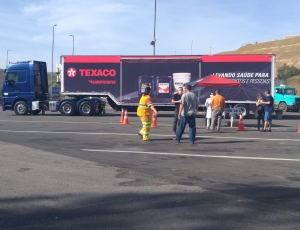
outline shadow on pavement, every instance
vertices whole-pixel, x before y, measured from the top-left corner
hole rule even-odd
[[[93,230],[106,229],[128,229],[132,230],[151,229],[189,229],[193,230],[200,229],[228,229],[232,230],[239,229],[297,229],[300,223],[299,214],[288,210],[280,210],[280,206],[265,205],[261,202],[275,203],[274,199],[299,198],[299,189],[273,187],[259,188],[255,186],[249,186],[232,191],[238,198],[215,191],[192,193],[167,193],[156,195],[149,193],[126,193],[114,195],[103,195],[89,194],[75,195],[67,194],[59,196],[47,196],[4,198],[0,200],[0,228],[13,230],[20,229],[40,230],[47,229],[89,229]],[[247,196],[258,199],[259,202],[252,200],[244,200]],[[297,208],[295,202],[289,209]]]

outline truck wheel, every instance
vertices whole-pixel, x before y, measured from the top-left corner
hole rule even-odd
[[[243,118],[247,118],[249,115],[249,107],[245,104],[237,104],[233,107],[236,108],[240,108],[242,113]]]
[[[66,116],[72,116],[74,114],[75,110],[73,103],[69,101],[67,101],[63,102],[60,106],[60,109],[59,110],[61,113],[62,114]]]
[[[287,106],[285,102],[281,102],[280,104],[279,102],[278,108],[279,106],[279,110],[284,110],[282,111],[287,112]]]
[[[14,111],[16,115],[27,115],[28,111],[28,106],[26,102],[24,101],[18,101],[14,106]]]
[[[79,106],[79,111],[80,115],[85,116],[92,116],[94,112],[93,104],[91,102],[85,101],[86,102],[82,102]]]

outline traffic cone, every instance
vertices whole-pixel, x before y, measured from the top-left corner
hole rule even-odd
[[[155,113],[153,113],[153,117],[151,126],[152,128],[156,128],[157,126],[157,117]]]
[[[245,131],[243,120],[242,114],[240,114],[239,122],[238,127],[236,131]]]
[[[300,123],[299,125],[298,132],[296,133],[300,134]]]
[[[126,108],[123,122],[123,125],[129,125],[128,116],[127,110]]]
[[[124,119],[124,109],[122,107],[121,116],[119,122],[123,123]]]

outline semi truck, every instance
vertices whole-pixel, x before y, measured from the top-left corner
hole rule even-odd
[[[276,59],[274,55],[266,54],[264,55],[204,55],[140,56],[70,56],[66,55],[62,56],[59,66],[58,81],[60,85],[60,93],[61,99],[55,100],[49,98],[47,73],[46,63],[41,61],[31,61],[12,63],[5,69],[5,79],[2,92],[2,111],[9,110],[14,111],[17,115],[36,114],[46,111],[58,111],[62,114],[67,116],[78,114],[85,116],[98,115],[105,111],[105,97],[107,102],[115,111],[120,111],[123,107],[129,111],[136,111],[140,97],[148,85],[152,88],[152,98],[158,111],[173,111],[175,106],[171,102],[172,95],[185,83],[207,77],[211,74],[241,82],[241,87],[226,87],[221,89],[221,93],[225,98],[227,106],[241,109],[244,117],[248,116],[250,112],[255,110],[255,101],[258,93],[262,93],[266,90],[270,90],[273,96]],[[196,93],[200,104],[199,110],[202,110],[205,101],[216,88],[212,87],[195,87],[191,90]]]

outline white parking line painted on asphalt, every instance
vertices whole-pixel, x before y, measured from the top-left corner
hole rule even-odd
[[[212,155],[194,154],[174,153],[151,152],[149,152],[131,151],[121,150],[108,150],[88,149],[82,149],[82,151],[89,152],[99,152],[118,153],[132,153],[139,154],[158,155],[178,156],[203,157],[206,158],[217,158],[232,159],[236,159],[255,160],[259,160],[278,161],[287,161],[300,162],[300,159],[279,158],[275,158],[255,157],[250,157],[230,156],[224,156]]]
[[[104,122],[97,122],[99,121],[95,122],[96,121],[90,122],[74,121],[43,121],[45,120],[41,121],[42,120],[36,121],[27,121],[21,120],[23,121],[19,120],[0,120],[0,122],[4,122],[21,123],[42,123],[40,122],[47,123],[58,123],[75,124],[73,123],[78,124],[98,124],[96,123],[103,124],[123,124],[119,122],[120,123]]]
[[[33,130],[29,131],[23,130],[19,131],[13,130],[0,130],[0,132],[9,133],[33,133],[54,134],[63,134],[84,135],[103,135],[124,136],[137,136],[137,134],[123,133],[107,133],[87,132],[75,132],[55,131],[35,131]],[[214,136],[202,135],[200,136],[195,136],[198,138],[219,139],[225,139],[244,140],[248,140],[269,141],[283,141],[300,142],[300,139],[281,139],[273,138],[275,139],[269,138],[263,138],[259,137],[259,138],[246,137],[226,136]],[[162,137],[174,137],[174,135],[162,134],[151,134],[151,136]]]
[[[120,122],[110,122],[92,121],[90,122],[84,121],[46,121],[43,120],[42,122],[45,123],[55,123],[74,124],[94,124],[94,125],[98,124],[105,125],[105,124],[110,125],[122,125],[122,123]],[[30,121],[18,120],[0,120],[0,122],[5,122],[5,123],[9,122],[14,123],[41,123],[41,121],[41,120]],[[296,130],[295,128],[285,127],[272,127],[272,130]],[[253,125],[253,127],[248,126],[244,128],[249,131],[256,131],[256,125]],[[164,124],[160,122],[159,123],[159,127],[173,127],[173,125],[171,124]],[[229,127],[225,126],[221,128],[224,129],[235,129],[238,127]],[[206,126],[198,126],[197,129],[206,129]],[[134,125],[138,124],[142,124],[139,122],[130,122],[130,124],[134,124]]]

